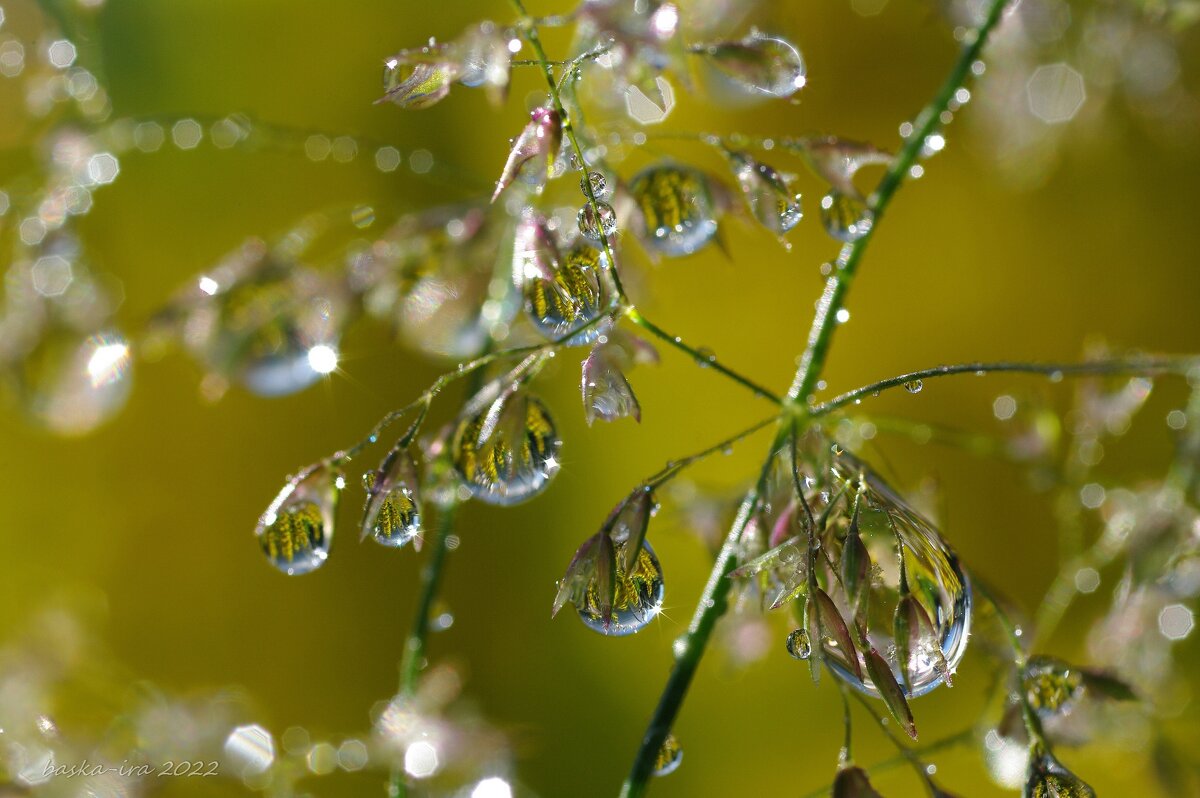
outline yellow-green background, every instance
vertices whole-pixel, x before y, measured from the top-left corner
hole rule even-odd
[[[250,535],[254,521],[289,471],[357,438],[381,413],[410,399],[438,373],[437,366],[389,342],[384,330],[360,324],[344,342],[343,374],[299,395],[269,402],[235,390],[215,406],[200,401],[197,368],[182,355],[138,367],[133,398],[120,418],[86,440],[61,441],[29,428],[15,411],[0,418],[0,635],[17,628],[32,608],[63,589],[94,588],[107,598],[103,637],[132,672],[176,692],[237,683],[258,699],[262,722],[277,732],[293,724],[334,739],[367,727],[369,706],[395,689],[395,665],[413,605],[419,557],[354,543],[354,492],[329,564],[313,576],[287,579],[265,565]],[[1093,333],[1120,347],[1173,351],[1200,350],[1196,150],[1166,151],[1118,113],[1098,145],[1067,155],[1042,188],[1018,194],[998,180],[982,141],[956,126],[924,179],[904,189],[879,232],[854,289],[826,376],[834,390],[925,365],[969,359],[1077,357]],[[515,735],[521,781],[546,796],[612,796],[623,776],[667,672],[671,640],[683,629],[706,576],[709,556],[667,509],[651,534],[667,575],[666,618],[632,639],[610,640],[589,632],[567,613],[552,622],[548,613],[555,582],[577,546],[626,489],[666,460],[740,428],[763,411],[742,390],[666,351],[662,365],[633,375],[645,421],[584,426],[572,358],[564,358],[543,384],[564,436],[563,470],[545,496],[515,509],[472,507],[465,512],[444,588],[457,622],[430,643],[434,659],[452,655],[469,668],[468,690],[489,718]],[[441,106],[419,113],[376,104],[381,58],[432,35],[450,37],[481,16],[507,20],[505,2],[110,0],[99,15],[101,37],[82,46],[86,58],[102,58],[117,116],[245,113],[276,124],[371,137],[408,152],[421,147],[480,186],[495,178],[537,76],[523,72],[507,109],[493,110],[478,93],[458,88]],[[102,190],[81,228],[96,264],[120,276],[127,296],[120,318],[130,326],[246,236],[275,234],[309,211],[344,202],[413,209],[468,193],[400,171],[381,176],[365,148],[354,164],[311,163],[298,153],[219,151],[206,142],[196,151],[124,156],[118,183]],[[670,127],[772,133],[828,131],[895,147],[897,126],[927,100],[954,56],[951,38],[929,3],[893,0],[879,17],[860,18],[842,1],[773,3],[761,21],[796,38],[808,60],[810,83],[799,104],[724,115],[685,95]],[[686,751],[683,767],[653,787],[660,796],[798,794],[830,779],[841,734],[836,693],[814,687],[783,651],[783,622],[775,652],[763,663],[738,673],[716,652],[706,658],[675,730]],[[809,181],[806,218],[791,254],[748,225],[730,229],[732,261],[715,253],[664,263],[635,289],[648,316],[781,391],[787,384],[820,288],[818,265],[836,252],[815,221],[817,185]],[[966,561],[1028,608],[1056,571],[1049,502],[1029,492],[1018,471],[943,449],[883,441],[884,451],[903,487],[935,474],[945,494],[948,535]],[[879,399],[879,410],[993,430],[991,399],[1035,386],[1016,377],[966,377]],[[1176,383],[1154,395],[1136,440],[1116,449],[1102,468],[1115,481],[1158,472],[1171,452],[1164,416],[1184,395]],[[923,734],[930,740],[973,719],[985,672],[969,659],[955,687],[914,703]],[[1141,763],[1101,744],[1063,757],[1107,796],[1143,794]],[[1000,794],[983,779],[974,751],[940,759],[945,784],[970,797]],[[762,444],[752,443],[696,472],[703,484],[731,487],[752,473]],[[1097,597],[1069,618],[1056,653],[1069,655],[1114,581],[1108,573]],[[375,795],[374,776],[312,782],[316,795]],[[1196,712],[1187,710],[1174,729],[1193,759],[1200,757]],[[891,753],[864,723],[858,757],[864,764]],[[887,795],[917,795],[909,775],[897,772],[877,780]],[[1200,662],[1195,635],[1175,650],[1184,669]],[[1183,46],[1185,80],[1197,77],[1195,36]],[[683,160],[704,155],[686,146],[669,150]]]

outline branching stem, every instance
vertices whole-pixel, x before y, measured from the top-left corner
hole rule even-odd
[[[1197,356],[1167,356],[1122,358],[1066,363],[994,362],[980,362],[938,366],[896,376],[857,388],[811,408],[810,416],[823,416],[849,404],[856,403],[864,397],[871,396],[917,381],[965,373],[983,374],[1004,372],[1042,375],[1053,378],[1087,376],[1124,375],[1188,374],[1197,367]]]
[[[989,35],[999,21],[1007,0],[990,0],[983,24],[967,41],[942,88],[916,120],[913,131],[869,201],[876,218],[872,230],[852,244],[847,244],[838,259],[838,269],[830,278],[815,315],[806,348],[786,398],[804,409],[822,372],[836,326],[837,312],[843,305],[859,263],[890,200],[921,153],[926,138],[938,127],[940,114],[947,109],[958,89],[963,86]],[[680,639],[673,668],[621,792],[622,798],[635,798],[645,793],[656,756],[674,723],[716,623],[726,608],[730,572],[736,565],[736,548],[759,494],[758,484],[744,498],[737,519],[719,552],[688,631]],[[764,465],[764,475],[788,434],[796,434],[795,423],[781,424]]]

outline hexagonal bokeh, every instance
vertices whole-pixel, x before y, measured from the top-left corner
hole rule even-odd
[[[1082,75],[1067,63],[1057,63],[1038,67],[1030,77],[1026,86],[1029,107],[1032,114],[1047,124],[1061,124],[1070,121],[1077,113],[1086,99],[1086,91]]]

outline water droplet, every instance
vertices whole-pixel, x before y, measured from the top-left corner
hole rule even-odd
[[[82,337],[72,331],[49,332],[16,367],[15,379],[20,387],[19,395],[24,409],[34,420],[56,434],[70,436],[86,434],[113,417],[124,405],[130,392],[130,349],[124,338],[114,332]]]
[[[577,221],[580,232],[587,239],[594,242],[598,242],[603,238],[613,234],[617,228],[617,220],[615,211],[611,206],[603,202],[598,202],[595,208],[589,203],[581,207],[577,215]]]
[[[863,545],[871,573],[860,604],[851,601],[838,577],[842,552],[832,559],[835,570],[819,559],[818,582],[823,585],[847,624],[855,623],[863,627],[868,644],[879,652],[891,652],[888,665],[907,696],[919,696],[947,682],[965,652],[970,628],[971,594],[969,582],[955,555],[932,524],[911,509],[865,464],[843,451],[834,455],[829,465],[818,470],[818,480],[834,490],[815,491],[808,503],[817,518],[828,512],[829,519],[824,546],[844,548],[838,539],[858,538]],[[853,686],[876,696],[879,692],[866,669],[853,667],[844,651],[826,646],[827,662],[837,675]],[[854,524],[859,535],[844,534]],[[858,512],[853,513],[856,493]],[[813,456],[820,463],[822,454]]]
[[[793,657],[799,660],[807,660],[811,654],[811,644],[808,632],[801,628],[797,628],[788,635],[786,642],[786,647],[789,654]]]
[[[906,391],[913,394],[920,393],[923,388],[923,381],[920,379],[915,379],[904,382],[903,386]]]
[[[585,197],[588,197],[588,188],[590,183],[591,195],[597,200],[608,200],[612,193],[606,178],[601,172],[596,171],[592,171],[581,177],[580,182],[581,190]]]
[[[254,533],[270,564],[289,575],[295,575],[307,573],[323,565],[327,558],[334,530],[334,522],[340,491],[338,485],[341,474],[334,467],[324,464],[317,464],[306,469],[287,483],[260,518]]]
[[[787,98],[806,84],[806,66],[798,47],[785,39],[755,31],[740,41],[721,42],[706,46],[700,50],[725,78],[731,88],[751,97],[770,98]]]
[[[782,235],[795,227],[803,217],[799,194],[792,191],[784,177],[771,166],[759,162],[741,153],[732,153],[730,157],[735,176],[755,219],[776,235]]]
[[[389,454],[374,476],[373,484],[369,485],[363,518],[362,537],[370,536],[375,542],[385,546],[398,548],[418,538],[422,531],[422,516],[417,500],[417,476],[416,465],[411,455],[405,451],[396,451]]]
[[[656,756],[652,774],[659,777],[668,775],[676,770],[682,762],[683,750],[673,734],[668,733]]]
[[[536,396],[522,392],[503,394],[489,405],[468,415],[459,423],[454,442],[454,465],[472,496],[487,503],[499,505],[512,505],[533,497],[545,489],[560,466],[558,459],[561,443],[548,409]]]
[[[699,171],[684,167],[667,165],[651,167],[636,175],[631,182],[630,190],[641,213],[646,244],[663,255],[676,257],[693,253],[711,241],[717,233],[716,207],[707,177]]]
[[[213,372],[228,380],[238,380],[253,393],[271,397],[289,395],[308,387],[337,366],[338,342],[348,301],[342,286],[327,276],[312,270],[277,252],[270,252],[261,241],[251,241],[208,272],[209,282],[192,289],[176,301],[171,318],[181,342]]]
[[[1023,676],[1023,687],[1031,707],[1044,717],[1068,711],[1071,703],[1080,696],[1083,683],[1083,674],[1079,669],[1071,667],[1068,663],[1048,657],[1034,657],[1027,663]]]
[[[1032,798],[1095,798],[1096,792],[1077,776],[1066,768],[1048,752],[1032,752],[1028,775],[1023,794]]]
[[[664,592],[663,572],[657,558],[648,542],[644,542],[630,569],[623,568],[623,545],[616,546],[615,567],[616,572],[611,621],[606,625],[602,605],[600,580],[594,577],[587,586],[583,599],[576,607],[580,618],[590,629],[609,636],[624,636],[634,634],[647,626],[660,613]]]
[[[868,233],[872,227],[874,215],[864,202],[849,195],[836,191],[832,191],[821,199],[821,218],[827,233],[834,238],[845,243],[853,243]]]
[[[539,332],[549,339],[555,340],[596,318],[603,308],[601,275],[605,260],[604,253],[583,243],[577,243],[560,260],[552,270],[552,280],[539,275],[527,276],[523,285],[525,310]],[[602,325],[596,324],[572,337],[567,343],[571,345],[587,344],[597,339],[602,334]]]

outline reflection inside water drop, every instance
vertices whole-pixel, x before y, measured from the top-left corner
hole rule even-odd
[[[643,542],[642,547],[631,568],[627,570],[622,566],[625,561],[622,546],[617,549],[615,588],[611,620],[606,624],[604,616],[599,582],[595,579],[588,585],[583,601],[577,604],[577,610],[581,619],[590,629],[609,636],[624,636],[636,633],[646,626],[660,613],[664,594],[664,584],[662,568],[649,543]]]

